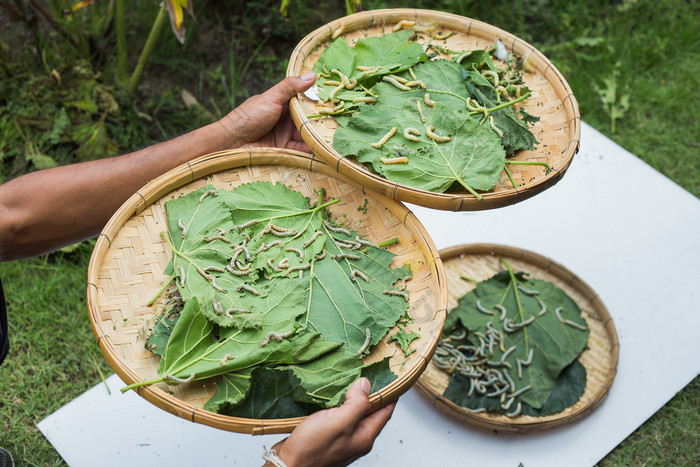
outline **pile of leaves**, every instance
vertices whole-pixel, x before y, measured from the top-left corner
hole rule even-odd
[[[459,305],[449,312],[441,339],[433,359],[434,365],[450,374],[450,381],[442,396],[473,413],[488,412],[501,413],[511,417],[522,415],[544,416],[560,412],[576,403],[584,392],[586,383],[586,370],[577,358],[587,345],[589,330],[578,306],[566,293],[549,282],[527,277],[522,273],[516,273],[503,261],[507,269],[482,282],[459,300]]]
[[[376,391],[397,377],[390,371],[388,359],[364,366],[361,358],[407,315],[408,297],[406,282],[412,276],[408,267],[390,268],[394,254],[332,222],[325,208],[340,200],[323,201],[323,191],[314,207],[305,196],[281,184],[254,182],[227,191],[208,186],[165,203],[169,233],[164,235],[174,254],[165,272],[178,287],[163,304],[165,312],[147,332],[146,348],[161,356],[157,379],[131,385],[125,389],[163,381],[174,384],[221,375],[216,394],[205,404],[206,410],[245,418],[281,418],[301,416],[342,402],[347,387],[360,376],[369,376]]]
[[[489,50],[451,51],[434,42],[428,42],[426,49],[416,41],[416,32],[406,30],[380,36],[361,39],[352,47],[341,37],[335,39],[321,55],[313,69],[319,76],[316,84],[320,100],[335,103],[334,108],[323,110],[309,118],[333,117],[341,127],[334,133],[333,149],[343,156],[352,156],[388,180],[429,191],[442,193],[451,190],[467,190],[480,199],[479,191],[489,191],[497,184],[504,169],[515,186],[506,166],[506,156],[521,150],[533,150],[537,141],[529,127],[539,119],[513,106],[531,95],[522,80],[522,60],[495,47]],[[502,68],[497,67],[491,55],[497,51],[505,60]],[[438,52],[452,56],[450,60],[438,59]]]

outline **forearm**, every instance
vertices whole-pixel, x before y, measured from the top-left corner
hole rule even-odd
[[[230,147],[236,144],[235,138],[218,122],[217,122],[171,140],[122,156],[59,167],[27,174],[10,181],[0,187],[0,261],[10,260],[39,255],[98,234],[112,215],[128,198],[149,181],[163,173],[193,158]]]

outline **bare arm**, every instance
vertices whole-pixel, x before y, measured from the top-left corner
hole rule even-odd
[[[27,174],[0,185],[0,262],[39,255],[98,234],[115,211],[134,193],[152,179],[189,160],[216,151],[249,145],[282,147],[308,151],[295,129],[287,110],[290,97],[309,88],[316,79],[313,73],[301,77],[287,78],[263,94],[252,97],[221,120],[178,137],[122,156],[59,167]]]

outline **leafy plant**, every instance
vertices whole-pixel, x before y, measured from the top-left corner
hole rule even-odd
[[[630,101],[629,91],[625,88],[621,90],[618,81],[620,73],[618,62],[610,75],[603,79],[603,87],[598,87],[597,91],[606,112],[610,118],[610,131],[615,134],[616,121],[624,116],[629,109]]]

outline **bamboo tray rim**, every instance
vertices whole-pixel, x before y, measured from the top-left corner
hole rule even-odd
[[[113,370],[128,384],[139,382],[144,379],[125,362],[110,336],[103,328],[100,319],[100,306],[98,302],[98,278],[102,263],[118,233],[125,223],[171,193],[194,181],[215,173],[233,171],[251,166],[289,166],[323,174],[360,189],[353,182],[336,176],[328,169],[326,164],[311,154],[286,149],[246,147],[212,153],[192,160],[154,179],[129,198],[112,217],[99,235],[88,267],[87,300],[90,321],[98,346]],[[193,406],[153,385],[135,388],[136,392],[142,397],[162,409],[191,421],[230,431],[254,434],[287,433],[307,417],[299,417],[280,419],[249,419],[217,414]],[[447,293],[444,269],[434,244],[418,219],[403,204],[380,197],[373,192],[362,192],[372,196],[390,210],[391,214],[409,230],[413,238],[421,244],[421,251],[430,252],[430,263],[426,265],[429,271],[430,288],[434,291],[434,309],[431,319],[441,331],[446,314]],[[426,367],[438,342],[439,336],[438,331],[433,342],[421,351],[393,382],[369,396],[372,411],[396,399],[411,387]]]
[[[595,314],[600,320],[604,329],[604,337],[610,342],[609,366],[597,391],[592,394],[583,394],[577,403],[561,412],[542,417],[528,416],[520,420],[518,416],[508,420],[507,416],[485,413],[472,413],[444,397],[441,392],[422,375],[415,386],[419,393],[428,398],[434,406],[451,416],[470,424],[484,428],[508,431],[523,432],[537,431],[550,428],[578,420],[589,414],[602,403],[616,377],[619,358],[619,349],[620,345],[616,329],[611,316],[597,293],[579,277],[561,264],[547,257],[525,249],[500,244],[482,243],[474,243],[453,246],[440,250],[440,257],[446,265],[451,261],[457,261],[464,256],[486,256],[503,257],[523,261],[535,269],[539,269],[563,281],[577,292],[582,294],[591,306]],[[590,368],[586,367],[588,387],[591,378]],[[582,399],[584,403],[573,409]],[[527,274],[529,270],[517,269]],[[590,332],[589,343],[594,332]],[[429,367],[434,368],[430,362]]]
[[[287,76],[298,75],[313,49],[326,43],[340,26],[347,32],[379,25],[391,24],[403,19],[442,21],[449,22],[451,26],[443,29],[456,30],[453,24],[461,24],[468,37],[479,32],[483,36],[485,30],[489,32],[489,37],[499,38],[513,50],[517,48],[520,55],[529,55],[542,63],[543,77],[550,83],[555,82],[561,90],[562,112],[570,117],[565,125],[571,134],[564,150],[563,165],[552,168],[551,172],[538,178],[536,182],[496,192],[479,193],[484,197],[481,201],[469,193],[437,193],[390,181],[346,156],[342,156],[320,137],[310,120],[306,116],[301,104],[305,99],[303,93],[293,97],[290,103],[290,113],[305,142],[321,157],[346,177],[367,185],[371,189],[393,199],[412,203],[435,209],[460,211],[491,209],[516,203],[529,198],[556,184],[565,174],[580,146],[581,120],[577,102],[570,87],[561,73],[546,57],[533,46],[513,34],[478,20],[435,10],[397,8],[365,11],[331,21],[312,32],[299,42],[292,52],[287,71]]]

